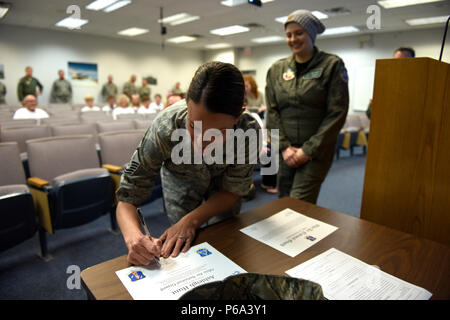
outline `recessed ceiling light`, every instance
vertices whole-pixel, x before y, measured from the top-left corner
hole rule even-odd
[[[225,1],[221,1],[221,4],[225,6],[232,7],[236,6],[241,5],[248,2],[248,0],[227,0]]]
[[[98,11],[103,9],[109,6],[117,1],[118,0],[97,0],[91,3],[86,6],[86,9],[91,10]]]
[[[385,0],[381,1],[377,1],[379,5],[386,9],[396,8],[400,7],[416,5],[429,3],[442,1],[444,0]]]
[[[445,23],[449,17],[450,16],[438,16],[436,17],[420,18],[405,20],[406,23],[412,26],[420,25],[433,24],[441,23]]]
[[[255,38],[250,41],[257,43],[266,43],[277,42],[285,40],[285,38],[280,36],[266,36],[268,37],[265,37]]]
[[[102,11],[107,12],[109,12],[107,13],[114,11],[127,5],[131,3],[131,0],[122,0],[115,3],[110,6],[109,6]]]
[[[0,2],[0,19],[2,19],[6,14],[9,10],[11,6],[9,3]]]
[[[119,35],[130,36],[135,36],[147,33],[150,30],[146,29],[145,29],[133,27],[134,28],[129,28],[118,32]]]
[[[218,43],[214,44],[206,45],[205,48],[210,49],[220,49],[227,48],[231,47],[231,45],[226,43]]]
[[[72,18],[73,17],[67,17],[56,23],[56,26],[60,27],[64,27],[70,29],[78,29],[83,25],[89,22],[88,21],[88,20]]]
[[[198,20],[201,18],[198,16],[190,16],[188,17],[174,21],[175,22],[170,23],[171,26],[175,26],[177,25],[186,23]]]
[[[176,37],[168,39],[167,38],[167,42],[178,43],[183,43],[188,42],[195,41],[197,38],[189,36],[178,36],[180,37]]]
[[[321,35],[318,36],[323,36],[339,34],[351,33],[360,31],[359,29],[353,26],[343,26],[345,27],[340,27],[330,28],[326,29]]]
[[[213,34],[217,35],[222,36],[240,33],[246,32],[250,31],[250,29],[246,27],[238,25],[234,25],[232,26],[210,30],[210,33]]]

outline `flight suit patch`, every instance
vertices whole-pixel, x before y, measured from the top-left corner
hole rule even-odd
[[[320,77],[322,73],[322,69],[314,69],[303,76],[303,79],[315,79]]]
[[[295,78],[295,74],[292,69],[288,68],[286,72],[284,73],[283,74],[283,78],[286,82],[287,81],[291,80]]]

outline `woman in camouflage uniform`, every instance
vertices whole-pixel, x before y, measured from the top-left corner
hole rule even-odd
[[[293,54],[289,57],[279,60],[272,65],[267,74],[266,84],[267,124],[267,129],[279,129],[279,148],[281,155],[278,177],[279,197],[288,196],[314,203],[317,199],[321,185],[332,163],[338,134],[344,123],[347,114],[349,101],[347,73],[343,62],[338,56],[326,53],[314,46],[316,35],[322,33],[325,29],[324,24],[307,10],[297,10],[290,14],[285,24],[286,41]]]

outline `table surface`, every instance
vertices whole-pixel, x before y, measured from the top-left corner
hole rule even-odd
[[[207,242],[248,272],[281,275],[287,276],[286,271],[324,252],[333,247],[370,265],[376,265],[389,274],[430,291],[433,295],[432,299],[450,299],[450,248],[442,244],[383,226],[292,198],[283,198],[243,213],[238,216],[199,230],[194,244]],[[246,235],[239,230],[287,208],[291,209],[310,217],[340,228],[314,245],[293,258]],[[125,255],[82,270],[81,277],[83,286],[90,298],[104,300],[133,299],[114,272],[130,266]]]

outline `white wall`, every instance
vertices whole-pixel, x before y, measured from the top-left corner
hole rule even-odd
[[[43,96],[39,98],[39,103],[44,104],[49,103],[49,96],[52,83],[57,77],[57,70],[61,69],[65,70],[67,75],[67,61],[77,62],[98,63],[99,84],[95,87],[74,87],[74,103],[84,103],[83,97],[89,93],[94,95],[99,104],[101,100],[100,91],[103,84],[107,79],[108,74],[113,74],[115,82],[121,92],[123,84],[128,81],[133,72],[138,77],[136,84],[141,87],[141,77],[150,75],[156,77],[158,81],[156,86],[150,86],[152,90],[152,96],[156,93],[164,95],[174,86],[175,82],[180,81],[182,89],[187,90],[189,84],[195,71],[203,61],[202,51],[170,47],[166,46],[163,52],[160,46],[126,39],[119,39],[91,36],[75,32],[67,32],[2,25],[0,29],[0,64],[4,65],[6,78],[1,80],[7,87],[8,92],[6,98],[7,104],[18,104],[17,91],[17,83],[24,74],[24,68],[28,65],[32,66],[34,76],[39,79],[44,86]]]
[[[430,57],[438,60],[440,51],[443,31],[439,29],[424,29],[417,31],[373,34],[371,41],[367,42],[361,47],[360,42],[361,36],[353,36],[331,39],[318,39],[316,44],[321,50],[339,55],[344,61],[349,73],[350,107],[350,113],[365,110],[372,95],[373,87],[373,79],[376,59],[392,58],[394,50],[401,46],[409,46],[415,49],[416,57]],[[290,49],[283,43],[278,44],[251,48],[251,55],[245,55],[243,50],[235,49],[235,64],[242,70],[256,70],[256,80],[260,90],[264,92],[266,74],[272,63],[279,59],[290,55]],[[448,43],[442,60],[450,64],[450,47]],[[206,56],[209,58],[220,55],[221,49],[212,52],[208,52]]]

